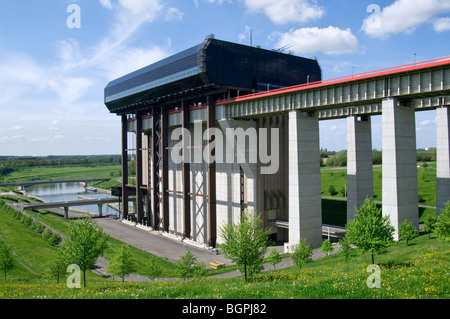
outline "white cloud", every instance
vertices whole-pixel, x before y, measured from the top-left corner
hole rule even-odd
[[[111,0],[100,0],[101,5],[105,7],[105,8],[112,9],[112,5]]]
[[[10,103],[14,103],[22,96],[26,93],[35,94],[42,91],[47,87],[48,79],[48,70],[38,65],[38,63],[31,57],[25,54],[19,52],[11,51],[4,52],[0,51],[0,86],[2,89],[2,94],[0,94],[0,105],[10,105]]]
[[[304,0],[276,0],[278,1],[270,0],[244,0],[245,5],[250,12],[262,12],[267,15],[268,18],[277,24],[298,23],[304,23],[321,18],[325,11],[317,5],[316,1]]]
[[[433,21],[435,16],[446,12],[450,12],[450,1],[446,0],[429,0],[425,1],[421,0],[396,0],[394,3],[386,7],[380,12],[375,12],[365,19],[362,26],[362,30],[369,36],[379,38],[386,38],[393,34],[402,33],[410,34],[414,32],[416,28],[425,23]]]
[[[448,18],[443,18],[439,19],[434,22],[434,29],[436,32],[440,32],[449,31],[450,29],[450,18],[446,17]]]
[[[174,8],[169,8],[166,14],[165,19],[167,21],[180,21],[183,19],[184,13],[179,10],[180,9]]]
[[[61,107],[62,106],[69,106],[76,101],[85,95],[86,92],[94,85],[94,81],[89,78],[81,77],[56,77],[49,81],[49,86],[56,92],[59,97]]]
[[[158,15],[158,14],[162,9],[162,5],[160,4],[160,0],[119,0],[120,6],[125,9],[134,16],[137,17],[143,18],[150,21],[154,20]]]
[[[22,125],[15,125],[17,126],[13,127],[13,130],[16,130],[21,131],[25,129],[26,128]]]
[[[421,121],[419,125],[422,126],[427,126],[434,125],[436,124],[436,120],[425,120]]]
[[[299,54],[312,54],[320,52],[329,55],[336,55],[357,53],[359,46],[357,38],[352,33],[350,29],[343,30],[336,27],[330,26],[326,28],[319,28],[315,27],[292,30],[279,36],[277,47],[292,46],[289,48]]]

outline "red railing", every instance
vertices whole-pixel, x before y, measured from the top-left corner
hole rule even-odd
[[[244,101],[258,98],[271,96],[280,94],[284,94],[307,89],[311,89],[324,86],[337,84],[345,82],[350,82],[364,79],[389,75],[401,72],[405,72],[433,67],[448,64],[450,64],[450,56],[442,58],[414,63],[410,64],[393,67],[366,72],[325,80],[303,84],[267,91],[245,95],[238,97],[217,101],[215,105],[220,105],[224,104]]]

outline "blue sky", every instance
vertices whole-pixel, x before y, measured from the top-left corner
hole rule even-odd
[[[252,35],[252,44],[268,49],[276,49],[287,46],[292,53],[307,57],[317,56],[325,79],[405,64],[442,57],[450,55],[450,0],[372,0],[366,1],[336,0],[119,0],[0,0],[0,155],[31,155],[120,154],[120,119],[109,112],[103,103],[103,89],[109,81],[200,43],[211,33],[219,39],[250,45],[250,31]],[[331,150],[346,149],[346,120],[321,121],[321,147]],[[417,148],[436,146],[435,111],[416,113]],[[381,117],[373,117],[373,147],[381,150]],[[73,10],[71,5],[76,5],[79,11]]]

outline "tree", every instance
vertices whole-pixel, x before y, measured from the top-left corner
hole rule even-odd
[[[322,243],[321,247],[321,251],[329,255],[334,249],[329,239],[327,239]]]
[[[274,248],[273,248],[270,253],[266,259],[267,262],[271,263],[274,267],[274,270],[276,265],[276,264],[280,263],[282,259],[282,258],[279,252]]]
[[[97,259],[104,251],[109,237],[103,233],[103,229],[99,225],[92,221],[92,218],[86,218],[73,222],[70,226],[65,241],[61,247],[64,258],[67,264],[77,264],[83,272],[83,279],[84,287],[86,287],[86,271],[94,266]]]
[[[431,233],[435,230],[436,222],[436,217],[432,215],[427,215],[425,218],[424,222],[424,226],[423,230],[424,232],[429,234],[429,238],[431,238]]]
[[[177,260],[177,264],[179,268],[180,274],[181,277],[185,279],[193,276],[197,265],[197,259],[193,253],[188,249],[186,249],[186,254],[181,256],[179,260]]]
[[[194,271],[194,277],[198,278],[202,278],[206,276],[208,272],[208,271],[204,262],[203,261],[199,261],[196,265]]]
[[[437,236],[437,237],[444,241],[449,242],[450,242],[450,201],[445,204],[445,208],[442,210],[442,214],[437,218],[437,222],[435,228],[435,232]]]
[[[107,266],[107,271],[113,275],[113,277],[118,276],[121,278],[123,283],[125,276],[133,272],[135,268],[133,261],[131,257],[130,247],[127,245],[121,245],[117,251],[112,257]]]
[[[409,241],[413,239],[418,236],[418,232],[416,228],[412,225],[413,224],[406,219],[405,220],[399,227],[399,236],[401,239],[406,241],[406,245],[408,246],[409,245]]]
[[[4,278],[6,281],[7,273],[7,272],[14,268],[13,255],[11,250],[9,246],[4,242],[0,240],[0,271],[4,273]]]
[[[328,190],[328,191],[331,196],[335,196],[337,193],[338,195],[338,193],[333,185],[331,185]]]
[[[232,260],[237,266],[240,272],[244,274],[245,280],[257,273],[263,270],[264,256],[269,246],[268,237],[271,231],[267,229],[260,229],[261,221],[259,214],[244,212],[241,217],[240,223],[234,224],[228,224],[220,229],[220,234],[224,241],[220,246],[223,250],[224,256]]]
[[[303,264],[304,264],[308,262],[312,259],[312,255],[313,253],[311,247],[306,244],[306,239],[301,239],[300,242],[292,247],[293,251],[291,258],[297,266],[301,269]]]
[[[346,238],[342,238],[340,241],[339,239],[340,249],[338,253],[343,255],[344,256],[346,263],[352,254],[353,253],[353,249],[351,248],[350,244]]]
[[[157,261],[155,257],[152,257],[148,263],[145,269],[145,272],[146,276],[154,281],[155,281],[155,278],[160,277],[162,273],[162,269],[163,271],[161,264]]]
[[[58,250],[56,254],[53,258],[47,265],[47,273],[51,278],[55,278],[58,284],[60,282],[60,278],[65,274],[66,274],[67,264],[62,253],[62,249],[58,249]]]
[[[389,216],[382,216],[381,209],[378,208],[373,200],[367,198],[364,203],[356,212],[355,218],[346,224],[346,237],[349,243],[353,244],[359,248],[364,252],[371,252],[372,258],[372,264],[374,264],[374,253],[383,251],[385,249],[393,242],[394,227],[390,223]]]

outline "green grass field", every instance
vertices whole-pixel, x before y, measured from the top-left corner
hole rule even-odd
[[[78,165],[56,166],[40,166],[23,168],[8,175],[3,178],[3,183],[14,182],[29,181],[33,179],[37,179],[41,180],[65,178],[70,179],[93,178],[111,178],[111,181],[95,184],[94,186],[110,190],[111,186],[121,184],[117,180],[120,178],[116,175],[120,176],[121,166],[117,164],[93,164],[91,165]]]
[[[384,253],[375,255],[375,261],[380,268],[380,288],[371,288],[367,286],[368,276],[367,267],[371,262],[370,255],[355,251],[355,255],[348,261],[338,254],[317,259],[305,265],[301,270],[294,266],[280,270],[264,272],[246,283],[241,276],[227,279],[208,278],[179,281],[140,283],[123,283],[100,277],[92,273],[88,274],[87,289],[69,289],[64,281],[58,284],[51,280],[42,278],[45,271],[45,261],[52,257],[56,250],[7,214],[0,212],[2,223],[0,234],[4,240],[10,242],[15,255],[16,268],[9,273],[6,281],[0,279],[0,299],[70,299],[74,298],[87,299],[173,299],[177,298],[194,299],[308,299],[410,299],[448,299],[450,295],[450,285],[448,269],[450,269],[450,249],[449,245],[427,235],[423,235],[413,240],[409,247],[403,242],[395,243]],[[149,256],[148,253],[133,251],[133,257],[142,267]],[[119,243],[112,241],[106,255]],[[173,264],[166,266],[174,268]]]
[[[340,255],[332,255],[314,261],[308,264],[301,270],[295,267],[289,267],[282,270],[265,272],[249,282],[244,282],[242,277],[223,279],[208,278],[191,280],[148,283],[123,283],[104,278],[91,272],[88,273],[86,289],[69,289],[64,282],[57,285],[53,279],[46,278],[46,263],[56,255],[56,249],[34,232],[0,209],[0,240],[7,241],[14,253],[15,268],[8,273],[7,280],[0,279],[0,299],[59,299],[74,298],[93,299],[180,298],[210,299],[215,298],[246,299],[268,298],[287,299],[293,298],[310,299],[336,298],[343,299],[373,299],[377,298],[388,299],[420,298],[431,299],[448,299],[450,295],[449,269],[450,269],[450,246],[428,235],[423,235],[413,240],[410,246],[402,242],[393,244],[386,252],[375,256],[375,261],[381,268],[381,289],[368,288],[366,283],[368,278],[367,267],[371,262],[370,255],[358,252],[347,262]],[[322,169],[322,196],[332,196],[327,192],[332,184],[338,192],[333,199],[323,198],[322,203],[324,223],[344,226],[346,221],[346,201],[337,199],[343,196],[340,192],[346,183],[346,170],[326,167]],[[88,166],[41,168],[26,169],[8,176],[9,181],[38,177],[42,179],[68,177],[103,177],[118,169],[118,165],[94,166]],[[433,205],[436,187],[435,163],[428,163],[428,167],[418,167],[419,191],[422,205]],[[70,221],[42,210],[39,214],[39,221],[62,233],[66,232]],[[150,259],[158,257],[132,247],[132,256],[139,273],[143,275],[143,270]],[[165,270],[161,277],[178,278],[177,266],[165,260],[157,258]],[[381,199],[381,167],[374,167],[374,188],[377,201]],[[107,260],[122,242],[110,238],[108,248],[104,254]],[[432,208],[420,208],[421,220],[425,215],[436,213]],[[27,212],[31,217],[38,218],[37,212]],[[234,268],[224,268],[220,272],[234,270]],[[212,270],[208,274],[210,275],[220,273]],[[5,198],[11,203],[14,198]]]

